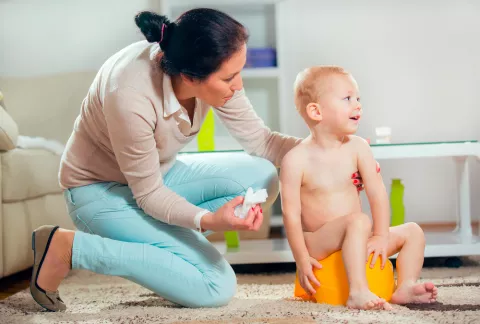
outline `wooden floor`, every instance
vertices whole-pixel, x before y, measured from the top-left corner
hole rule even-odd
[[[16,293],[29,287],[31,273],[31,269],[26,270],[7,277],[0,279],[0,300],[4,299]]]
[[[31,269],[28,269],[19,273],[0,279],[0,300],[4,299],[20,291],[25,289],[29,287],[31,273]],[[455,226],[452,224],[430,224],[426,225],[422,225],[422,229],[430,231],[449,231],[453,230]],[[270,236],[272,238],[282,238],[282,231],[278,229],[272,229]],[[479,229],[478,230],[479,223],[473,224],[475,232],[478,233]]]

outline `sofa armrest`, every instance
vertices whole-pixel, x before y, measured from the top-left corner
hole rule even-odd
[[[16,147],[18,136],[18,127],[16,123],[4,108],[1,104],[0,106],[0,151],[8,151],[13,149]]]
[[[2,193],[1,197],[2,202],[15,202],[42,196],[48,194],[61,193],[62,191],[59,185],[58,175],[61,157],[48,151],[41,149],[20,149],[18,148],[13,150],[0,154],[2,173]]]

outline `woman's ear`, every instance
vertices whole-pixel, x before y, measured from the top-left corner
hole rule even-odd
[[[307,116],[312,120],[316,121],[320,121],[324,118],[323,117],[320,105],[317,103],[312,102],[312,103],[307,104],[306,109]]]
[[[191,77],[186,75],[182,73],[180,73],[180,75],[182,82],[183,82],[188,85],[191,86],[195,85],[196,81],[196,80]]]

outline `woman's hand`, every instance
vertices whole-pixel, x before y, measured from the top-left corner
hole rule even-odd
[[[257,231],[260,227],[263,221],[263,213],[262,208],[258,205],[256,205],[250,209],[247,215],[244,219],[235,216],[234,211],[235,207],[243,203],[244,198],[243,196],[239,196],[224,204],[214,213],[209,213],[202,217],[200,226],[205,230],[219,231],[242,230],[248,230]]]
[[[359,172],[357,171],[352,175],[352,179],[353,183],[357,188],[357,189],[359,192],[365,189],[362,181],[362,178]],[[378,174],[380,171],[380,166],[378,162],[376,162],[376,170]]]

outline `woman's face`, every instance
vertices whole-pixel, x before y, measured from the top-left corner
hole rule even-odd
[[[223,107],[231,98],[235,91],[241,90],[243,87],[243,82],[240,73],[246,62],[246,44],[221,65],[220,69],[213,73],[205,80],[195,83],[195,96],[205,102],[214,107]]]

